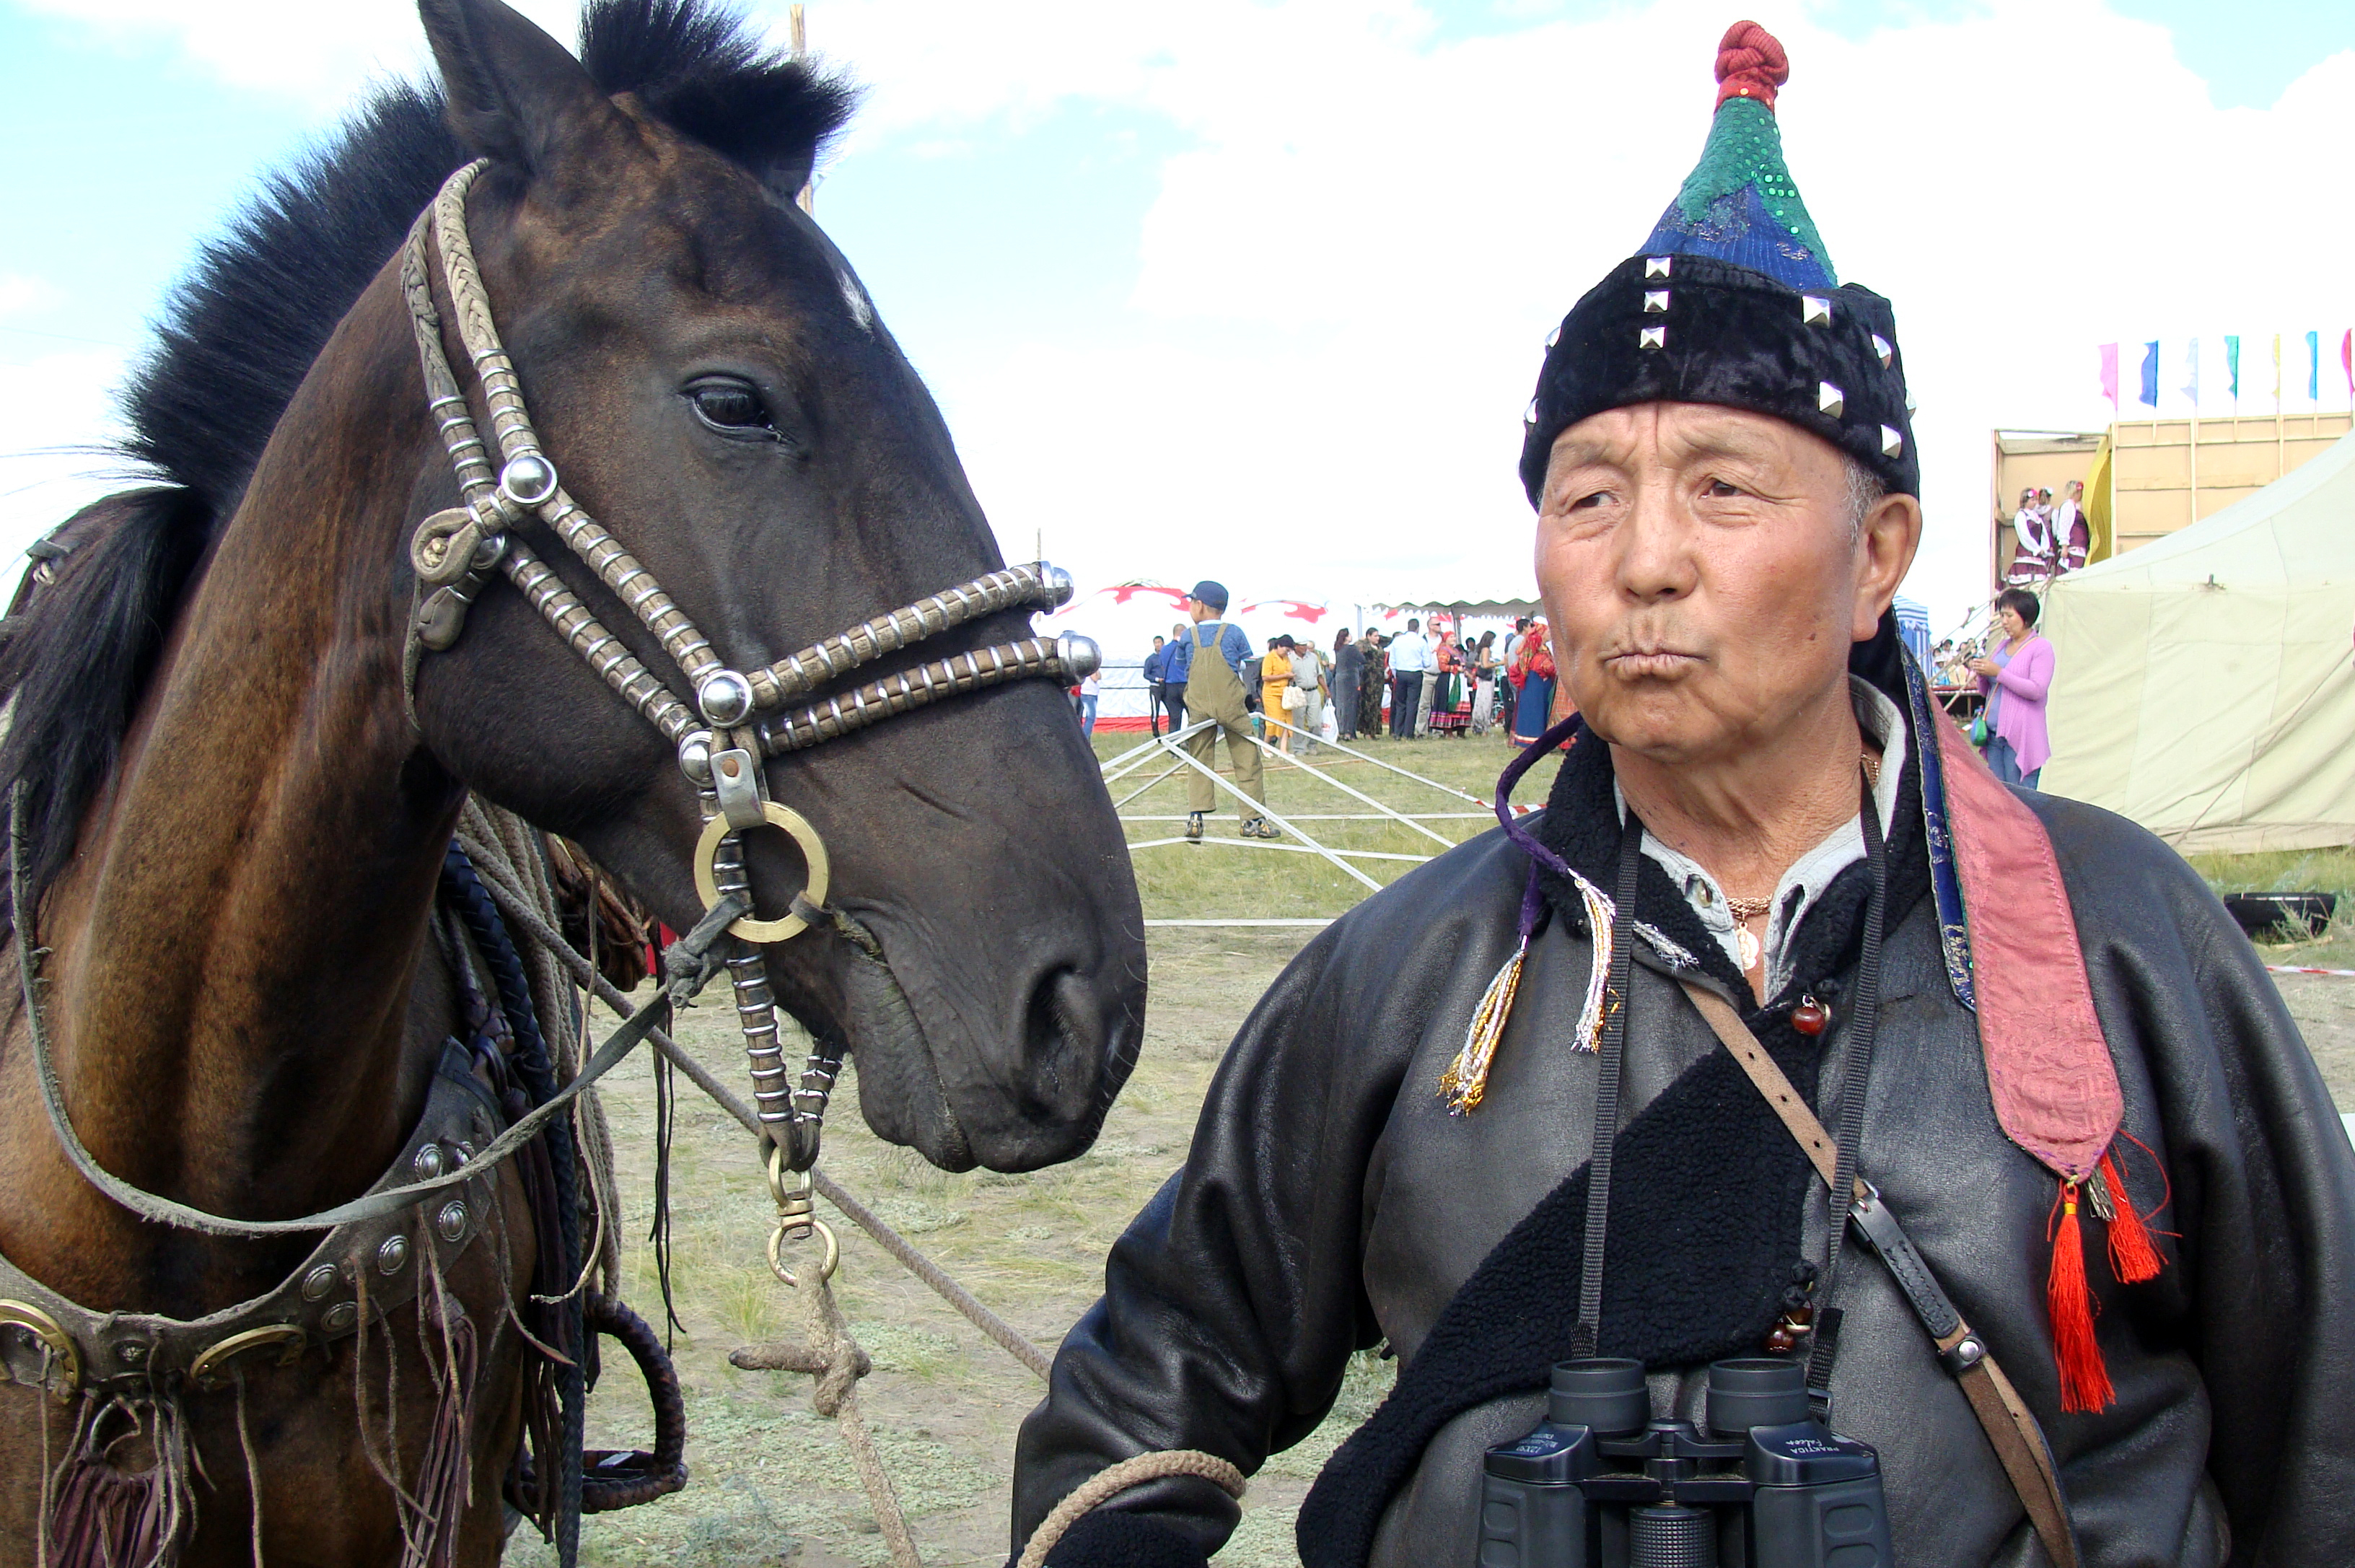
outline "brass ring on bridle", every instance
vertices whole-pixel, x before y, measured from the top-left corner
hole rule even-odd
[[[788,833],[800,849],[807,865],[807,883],[798,902],[822,908],[830,886],[830,865],[823,841],[813,825],[797,813],[773,801],[763,801],[761,806],[765,822]],[[720,845],[731,830],[725,816],[714,816],[706,825],[694,852],[694,878],[698,893],[707,910],[717,906],[720,901],[716,874],[716,858]],[[761,920],[746,914],[729,926],[730,933],[753,944],[783,943],[807,929],[809,923],[797,913],[773,920]]]
[[[839,1243],[835,1233],[824,1221],[810,1217],[793,1228],[799,1229],[805,1226],[815,1233],[824,1244],[818,1272],[821,1282],[831,1280],[837,1269],[840,1256]],[[775,1276],[787,1286],[798,1288],[799,1282],[795,1273],[783,1262],[782,1250],[789,1235],[787,1223],[781,1220],[770,1237],[767,1248],[768,1264]]]

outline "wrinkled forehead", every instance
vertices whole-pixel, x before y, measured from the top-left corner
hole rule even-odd
[[[1841,482],[1844,473],[1840,450],[1809,431],[1774,416],[1715,404],[1661,401],[1619,407],[1593,414],[1566,428],[1554,441],[1549,457],[1549,477],[1582,467],[1600,466],[1629,471],[1657,467],[1681,468],[1696,462],[1721,460],[1787,471],[1796,479],[1821,476],[1833,483]]]

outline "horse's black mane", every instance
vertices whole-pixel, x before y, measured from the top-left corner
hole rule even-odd
[[[0,699],[11,704],[0,757],[0,779],[27,785],[36,889],[63,867],[90,795],[112,769],[123,734],[171,623],[218,528],[231,514],[266,442],[322,347],[448,176],[470,155],[449,127],[440,91],[400,83],[378,92],[325,146],[272,177],[225,232],[206,245],[168,301],[155,341],[122,395],[128,432],[121,453],[162,483],[100,502],[59,533],[83,535],[5,624],[0,649]],[[854,96],[847,85],[766,50],[745,22],[700,0],[591,0],[583,12],[581,59],[606,93],[634,92],[647,110],[677,130],[755,169],[815,151],[845,123]]]

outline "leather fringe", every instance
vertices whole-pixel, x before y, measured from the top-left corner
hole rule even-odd
[[[89,1392],[83,1396],[71,1446],[50,1480],[51,1505],[45,1554],[46,1568],[174,1568],[196,1521],[189,1456],[182,1413],[175,1403],[122,1399]],[[118,1454],[144,1443],[151,1461],[144,1471],[127,1472],[116,1463]]]
[[[412,1489],[395,1493],[404,1541],[400,1568],[453,1568],[464,1516],[473,1490],[471,1459],[478,1346],[475,1327],[462,1305],[448,1293],[439,1267],[429,1262],[425,1274],[432,1285],[431,1298],[421,1290],[417,1302],[418,1331],[424,1364],[435,1385],[434,1413]],[[433,1255],[430,1237],[424,1248],[430,1260]]]

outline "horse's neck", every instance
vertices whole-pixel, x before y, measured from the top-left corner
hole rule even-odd
[[[382,373],[406,333],[378,282],[333,340],[282,422],[158,664],[107,795],[86,817],[73,867],[43,901],[41,939],[54,949],[49,1011],[74,1124],[100,1161],[125,1179],[219,1212],[287,1214],[359,1190],[398,1150],[430,1065],[410,1043],[433,1021],[411,1019],[411,994],[440,859],[459,796],[442,771],[418,758],[400,693],[402,614],[394,566],[425,428],[421,411],[387,404],[401,379]]]

